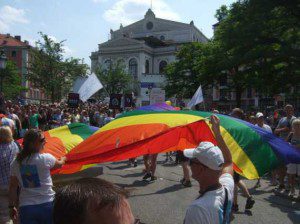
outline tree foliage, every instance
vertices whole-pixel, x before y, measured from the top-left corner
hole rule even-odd
[[[178,91],[182,90],[185,96],[190,96],[199,84],[210,84],[218,81],[225,74],[229,79],[228,86],[230,91],[236,92],[237,107],[241,105],[241,94],[245,89],[250,87],[256,89],[260,95],[269,96],[280,93],[286,93],[299,87],[300,79],[299,69],[300,63],[299,59],[300,51],[299,6],[296,0],[283,1],[277,0],[242,0],[234,3],[229,7],[223,6],[216,11],[216,17],[219,21],[216,27],[214,36],[211,41],[205,44],[194,43],[183,47],[177,55],[177,61],[168,67],[168,71],[167,78],[170,83],[166,88],[168,94],[172,95]],[[190,72],[189,76],[182,75],[187,71]]]
[[[6,64],[6,68],[0,71],[0,74],[2,78],[2,82],[3,92],[7,100],[8,99],[14,99],[20,96],[21,92],[26,90],[26,88],[21,85],[21,83],[22,81],[17,67],[13,61],[8,60]]]
[[[64,95],[69,92],[73,82],[77,77],[86,75],[88,67],[82,60],[76,58],[72,58],[64,59],[63,52],[64,54],[63,45],[64,41],[56,42],[45,34],[41,33],[42,41],[39,40],[36,44],[36,48],[31,49],[28,78],[36,87],[40,87],[44,89],[46,93],[50,95],[52,102],[61,100]]]
[[[120,63],[117,62],[110,65],[109,68],[104,69],[104,68],[99,67],[95,72],[97,76],[103,85],[104,86],[104,90],[109,94],[130,93],[136,89],[135,86],[136,83],[133,78],[130,74],[126,73],[124,66]]]

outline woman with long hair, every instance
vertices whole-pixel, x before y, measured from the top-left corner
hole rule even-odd
[[[25,133],[23,141],[23,149],[17,156],[11,167],[11,173],[9,191],[9,203],[10,215],[13,220],[17,219],[19,214],[20,222],[22,224],[33,223],[40,224],[38,223],[48,224],[52,223],[52,204],[55,193],[52,188],[53,185],[50,173],[50,169],[55,168],[60,168],[65,162],[65,156],[58,160],[50,154],[46,153],[40,153],[46,142],[42,131],[38,130],[30,130]],[[18,198],[18,186],[20,189],[20,193]],[[18,211],[18,205],[19,207],[19,212]]]
[[[14,141],[11,129],[7,126],[2,126],[4,127],[0,127],[0,223],[10,223],[9,211],[8,210],[9,201],[8,192],[9,186],[10,170],[10,166],[19,151],[18,145],[17,145]]]

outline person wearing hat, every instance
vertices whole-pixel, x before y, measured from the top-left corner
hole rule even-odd
[[[272,130],[270,126],[264,123],[264,117],[263,113],[259,112],[258,112],[255,117],[256,117],[256,122],[257,122],[256,126],[258,126],[270,133],[272,133]],[[272,172],[272,186],[276,181],[276,177],[274,172]],[[258,180],[255,186],[255,188],[257,188],[261,186],[260,179],[259,177]]]
[[[256,117],[256,121],[257,123],[256,125],[266,130],[267,132],[272,133],[272,130],[270,126],[264,123],[264,117],[263,113],[259,112],[258,112],[255,117]]]
[[[230,215],[234,191],[233,169],[232,156],[221,135],[220,130],[220,121],[218,117],[212,114],[211,118],[212,130],[219,146],[215,146],[212,142],[201,142],[197,148],[184,150],[184,155],[190,159],[190,165],[192,173],[192,177],[200,184],[200,195],[188,208],[185,215],[184,224],[215,223],[230,223]]]

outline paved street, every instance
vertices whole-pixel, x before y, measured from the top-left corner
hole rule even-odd
[[[197,197],[198,188],[196,182],[193,181],[193,188],[183,188],[179,182],[181,178],[182,172],[181,167],[163,163],[165,156],[159,156],[158,161],[157,172],[158,180],[154,182],[142,181],[143,176],[142,171],[144,167],[140,158],[138,167],[129,167],[127,162],[119,162],[104,165],[104,173],[101,177],[113,182],[130,190],[133,195],[129,198],[134,213],[136,217],[141,219],[142,223],[149,224],[167,224],[182,223],[186,208],[191,201]],[[255,190],[253,187],[256,181],[246,181],[247,185],[251,190],[256,202],[252,210],[252,214],[248,213],[244,213],[244,208],[246,200],[241,195],[239,198],[240,213],[236,214],[233,223],[254,224],[264,223],[281,224],[300,223],[300,204],[281,197],[275,196],[272,192],[273,187],[268,186],[269,181],[263,180],[260,188]]]

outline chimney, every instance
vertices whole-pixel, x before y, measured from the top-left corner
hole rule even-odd
[[[7,33],[6,36],[7,38],[10,37],[10,33]]]
[[[15,36],[15,40],[16,39],[19,41],[21,41],[21,37],[22,36],[19,35]]]

